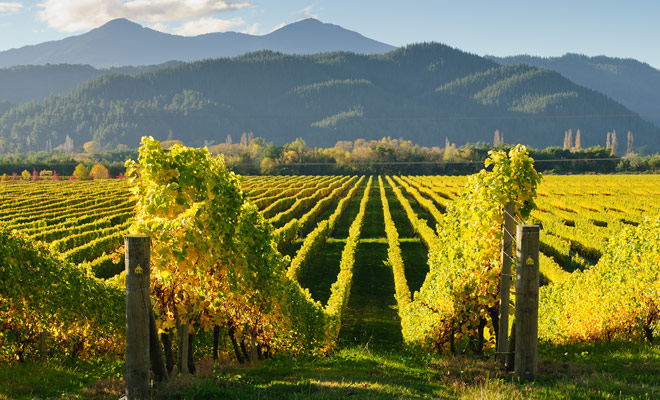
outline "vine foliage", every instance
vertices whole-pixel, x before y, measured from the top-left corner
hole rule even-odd
[[[491,151],[484,165],[488,168],[470,177],[462,196],[448,205],[446,214],[438,221],[437,232],[438,240],[429,250],[429,272],[419,292],[415,293],[413,302],[409,304],[403,312],[402,324],[404,338],[408,341],[441,351],[445,350],[482,352],[484,345],[494,345],[497,325],[500,273],[500,254],[504,205],[509,202],[515,203],[517,218],[526,218],[535,206],[534,200],[541,175],[534,170],[533,163],[524,146],[519,145],[509,151]]]

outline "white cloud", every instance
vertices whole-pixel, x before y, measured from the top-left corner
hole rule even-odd
[[[23,6],[23,5],[19,3],[13,2],[0,2],[0,15],[9,15],[17,12],[24,7]]]
[[[269,33],[273,32],[287,25],[286,23],[281,23],[273,27],[271,31],[267,33]]]
[[[258,23],[254,23],[254,24],[245,29],[239,32],[252,35],[255,35],[259,34],[260,26],[260,24]]]
[[[149,28],[160,32],[169,33],[170,29],[168,25],[164,23],[157,23],[150,25]]]
[[[209,33],[224,31],[237,26],[245,25],[245,21],[241,17],[228,20],[208,17],[210,18],[203,18],[187,22],[180,26],[172,30],[172,33],[184,36],[194,36]]]
[[[50,27],[60,31],[73,32],[97,27],[112,19],[119,18],[125,18],[136,21],[146,21],[158,23],[196,19],[214,19],[209,17],[215,13],[235,10],[252,6],[249,2],[242,0],[45,0],[37,5],[42,9],[38,13],[38,17]],[[164,25],[158,25],[161,29]]]
[[[314,5],[310,5],[300,10],[297,15],[299,19],[304,19],[311,18],[318,19],[319,15],[313,12]]]

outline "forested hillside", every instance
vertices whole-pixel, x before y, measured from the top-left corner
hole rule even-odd
[[[4,113],[2,102],[9,102],[17,105],[35,100],[41,101],[52,95],[64,95],[85,81],[107,74],[128,74],[132,75],[176,64],[176,61],[159,65],[130,67],[118,67],[106,69],[98,69],[88,65],[59,64],[18,66],[0,69],[0,114]]]
[[[657,128],[606,96],[574,84],[555,72],[524,66],[501,66],[490,60],[435,43],[410,45],[382,55],[367,56],[343,52],[304,56],[259,51],[239,57],[185,63],[132,76],[116,74],[103,76],[83,84],[67,95],[15,107],[0,118],[0,151],[46,150],[63,144],[68,134],[76,147],[93,140],[110,150],[120,144],[135,147],[142,135],[151,135],[159,139],[179,139],[192,146],[225,142],[230,134],[236,140],[246,131],[280,145],[301,136],[312,146],[330,146],[341,140],[399,137],[427,146],[444,146],[446,140],[458,144],[493,141],[493,132],[498,129],[507,143],[519,142],[539,148],[562,145],[566,129],[581,130],[581,146],[605,145],[607,131],[617,131],[622,144],[628,130],[634,132],[634,144],[656,152],[660,147],[660,132]]]
[[[575,54],[566,54],[561,57],[550,57],[546,58],[524,55],[500,58],[496,57],[488,57],[504,65],[523,63],[538,67],[553,69],[577,84],[604,93],[658,126],[660,125],[660,71],[645,63],[632,59],[625,59],[602,56],[592,57]]]

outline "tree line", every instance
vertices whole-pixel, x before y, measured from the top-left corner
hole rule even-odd
[[[319,175],[340,174],[414,174],[468,175],[479,171],[489,151],[494,148],[508,150],[513,146],[502,142],[503,134],[496,130],[493,144],[482,143],[459,146],[446,139],[444,146],[421,146],[408,140],[387,137],[377,140],[358,139],[351,141],[340,141],[331,147],[312,147],[300,138],[280,146],[245,132],[236,142],[229,134],[224,143],[208,146],[211,153],[217,155],[222,154],[229,169],[239,174],[258,175],[313,174]],[[535,159],[537,167],[541,172],[562,174],[579,173],[627,173],[660,172],[660,154],[641,156],[629,151],[625,156],[618,156],[612,147],[607,148],[599,146],[583,148],[579,145],[579,140],[570,140],[570,145],[565,141],[564,147],[549,147],[542,149],[529,149],[530,156]],[[92,143],[88,143],[78,152],[66,153],[59,150],[0,156],[0,175],[21,174],[22,170],[30,174],[50,171],[61,176],[73,176],[76,168],[82,166],[90,170],[95,165],[103,165],[110,177],[123,176],[125,160],[137,158],[137,150],[123,149],[103,152]],[[170,140],[162,142],[165,149],[182,141]]]

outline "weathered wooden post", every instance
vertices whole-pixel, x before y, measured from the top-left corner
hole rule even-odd
[[[140,399],[148,399],[150,395],[150,376],[149,372],[150,346],[149,340],[150,326],[150,317],[152,310],[149,296],[150,292],[150,237],[143,235],[125,235],[126,297],[126,396],[127,400]]]
[[[510,202],[505,205],[504,211],[504,218],[502,230],[501,269],[500,296],[500,301],[496,350],[496,356],[500,363],[504,365],[506,361],[508,349],[509,323],[509,311],[511,275],[511,267],[513,235],[515,223],[513,217],[515,210],[515,204]]]
[[[515,289],[516,293],[515,328],[515,357],[514,376],[520,379],[535,379],[538,372],[538,316],[539,294],[539,225],[517,225],[517,251],[516,282]]]

